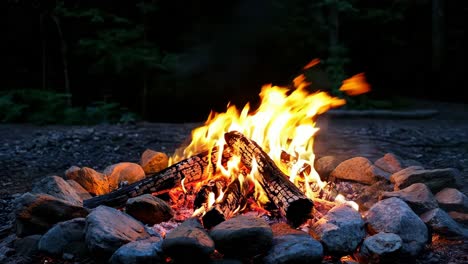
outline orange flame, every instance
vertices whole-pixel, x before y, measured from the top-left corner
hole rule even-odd
[[[285,174],[289,175],[291,181],[302,188],[309,198],[314,198],[314,193],[310,184],[323,188],[326,184],[320,178],[313,165],[315,157],[313,149],[314,136],[320,128],[315,127],[315,117],[331,108],[339,107],[345,104],[345,100],[330,95],[321,91],[311,93],[306,89],[309,85],[302,73],[293,80],[294,89],[276,86],[269,84],[262,87],[260,94],[261,101],[260,106],[252,112],[248,103],[240,110],[233,105],[228,104],[226,112],[222,113],[211,112],[204,125],[192,130],[192,141],[186,148],[177,150],[170,160],[170,165],[205,150],[210,150],[214,147],[218,147],[221,155],[225,143],[224,134],[230,131],[238,131],[259,144]],[[354,95],[369,91],[370,87],[365,81],[363,74],[358,74],[349,79],[344,81],[341,90]],[[262,191],[256,176],[255,161],[254,166],[250,174],[245,178],[255,183],[255,196],[260,204],[265,202],[266,195]],[[217,165],[223,175],[231,178],[239,173],[232,173],[241,161],[238,157],[228,163],[227,168],[222,167],[220,154],[219,155]],[[291,162],[281,162],[281,155],[284,151],[291,156]],[[319,63],[319,59],[314,59],[303,68],[307,69]],[[302,169],[307,165],[311,168],[310,173]],[[341,197],[336,201],[344,202]]]
[[[344,92],[348,94],[349,95],[353,96],[369,92],[370,90],[370,86],[366,81],[364,74],[365,73],[359,73],[346,80],[343,81],[342,85],[339,90]]]

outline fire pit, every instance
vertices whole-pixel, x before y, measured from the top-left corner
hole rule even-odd
[[[452,168],[427,170],[415,161],[404,160],[390,153],[373,162],[363,156],[344,160],[326,156],[316,160],[313,149],[314,137],[319,130],[315,127],[317,115],[344,104],[344,100],[332,97],[323,92],[309,93],[306,89],[308,84],[302,74],[294,80],[294,89],[265,85],[260,94],[262,100],[260,106],[253,112],[247,104],[241,111],[230,105],[225,113],[211,113],[205,124],[193,130],[190,144],[179,149],[169,158],[163,153],[149,150],[143,153],[140,164],[120,163],[109,167],[102,173],[89,168],[72,167],[66,173],[66,180],[58,176],[46,177],[34,185],[33,191],[16,198],[15,234],[11,236],[36,241],[38,249],[48,261],[64,260],[122,263],[210,263],[228,261],[239,263],[352,263],[412,263],[422,253],[431,240],[442,239],[455,243],[466,240],[468,232],[460,223],[468,211],[468,198],[457,189],[461,187],[459,171]],[[344,82],[342,90],[353,95],[369,91],[361,73]]]

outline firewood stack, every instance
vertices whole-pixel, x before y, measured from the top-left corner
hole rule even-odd
[[[257,164],[258,181],[270,200],[279,211],[280,215],[286,219],[293,226],[299,226],[312,216],[313,202],[295,185],[289,179],[288,175],[284,174],[262,148],[255,142],[249,139],[239,132],[233,131],[225,134],[226,146],[223,151],[223,161],[227,161],[232,155],[240,155],[243,166],[249,170],[252,170],[253,161]],[[207,180],[210,174],[216,171],[217,148],[210,152],[206,151],[181,161],[167,168],[144,179],[104,195],[94,197],[84,201],[84,207],[94,208],[100,205],[105,205],[118,208],[123,207],[128,199],[148,193],[164,193],[175,187]],[[242,183],[236,176],[234,180],[228,184],[224,191],[223,199],[210,208],[204,218],[207,225],[213,226],[231,217],[245,207],[248,193],[240,191],[249,187],[241,187]]]

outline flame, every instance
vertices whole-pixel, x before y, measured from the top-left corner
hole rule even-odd
[[[364,74],[365,73],[359,73],[346,80],[343,81],[342,85],[339,90],[344,92],[348,94],[349,95],[353,96],[369,92],[370,90],[370,86],[366,81]]]
[[[293,88],[275,86],[268,84],[263,86],[260,93],[261,102],[257,110],[252,110],[248,102],[240,111],[236,106],[228,104],[226,112],[222,113],[211,112],[205,123],[192,131],[192,140],[186,148],[177,150],[175,154],[171,157],[169,163],[173,164],[183,159],[207,150],[218,148],[218,154],[221,154],[225,144],[224,133],[231,131],[238,131],[259,144],[285,174],[289,175],[291,181],[301,188],[309,198],[314,198],[316,193],[311,186],[312,185],[321,189],[326,185],[320,178],[313,165],[315,158],[313,149],[314,137],[319,130],[316,126],[315,118],[329,109],[345,105],[345,99],[334,97],[322,91],[311,92],[306,89],[311,84],[306,81],[306,77],[302,74],[293,79]],[[369,91],[370,87],[365,81],[363,74],[358,74],[343,82],[341,90],[354,95]],[[222,155],[218,155],[216,167],[221,174],[233,180],[240,175],[239,171],[240,157],[234,156],[225,167],[221,165]],[[256,162],[252,161],[253,167],[249,175],[242,177],[241,181],[248,180],[254,184],[254,194],[260,206],[269,200],[258,182],[261,177],[257,177]],[[314,59],[303,68],[307,69],[319,63],[319,59]],[[289,157],[289,162],[282,161],[282,154],[287,153]],[[213,198],[211,205],[218,199]],[[341,201],[339,197],[337,201]]]

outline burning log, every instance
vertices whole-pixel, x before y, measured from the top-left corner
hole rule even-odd
[[[241,183],[237,177],[233,182],[229,184],[223,196],[222,200],[214,204],[213,208],[210,209],[202,218],[203,224],[205,228],[210,229],[220,223],[231,217],[236,213],[244,208],[246,204],[246,195],[242,191]]]
[[[252,170],[252,161],[255,160],[258,165],[258,171],[261,177],[259,181],[269,198],[278,208],[282,216],[286,218],[293,226],[298,226],[310,218],[313,207],[313,202],[296,186],[290,181],[288,176],[283,173],[269,156],[261,148],[257,143],[247,138],[242,133],[235,131],[225,133],[225,139],[227,143],[233,150],[237,154],[239,154],[244,165]]]
[[[123,207],[128,199],[144,194],[151,193],[163,193],[173,188],[178,187],[182,184],[195,183],[206,179],[210,172],[214,172],[218,150],[214,148],[211,153],[208,151],[203,152],[181,161],[167,168],[144,179],[127,186],[121,188],[104,195],[94,197],[83,201],[84,207],[90,208],[94,208],[100,205],[106,205],[112,207]],[[223,159],[227,159],[231,155],[226,149],[223,152]]]

